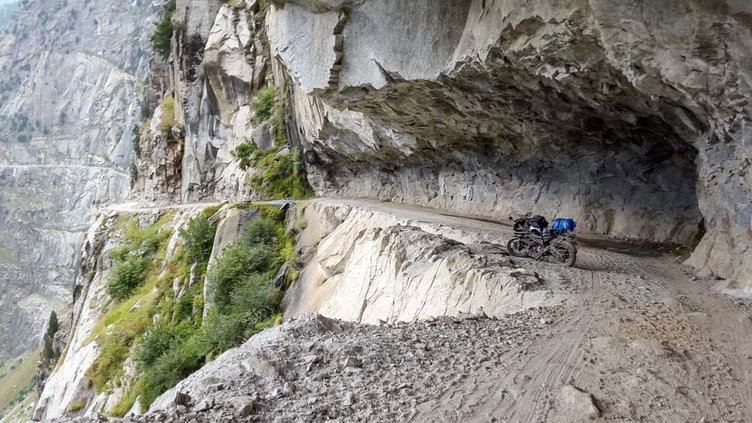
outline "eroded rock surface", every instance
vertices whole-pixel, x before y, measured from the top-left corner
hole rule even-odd
[[[750,120],[750,6],[737,2],[623,2],[610,0],[549,2],[543,1],[389,1],[337,2],[282,0],[273,2],[268,25],[273,54],[281,60],[296,83],[295,106],[316,191],[327,195],[368,196],[497,218],[530,210],[575,217],[585,230],[625,237],[690,244],[703,220],[708,232],[690,263],[718,275],[750,283],[752,231]]]
[[[304,218],[308,225],[301,235],[301,245],[306,263],[299,279],[286,295],[285,302],[286,318],[292,318],[317,312],[330,317],[351,321],[375,324],[380,322],[413,321],[448,315],[481,314],[497,317],[534,307],[556,304],[561,301],[557,284],[503,254],[501,235],[447,227],[416,210],[414,215],[390,211],[388,205],[381,209],[362,203],[315,200],[305,208]]]

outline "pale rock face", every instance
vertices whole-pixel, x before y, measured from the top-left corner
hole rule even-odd
[[[34,414],[36,420],[46,421],[63,416],[74,402],[85,401],[86,407],[80,412],[85,415],[100,413],[109,414],[128,391],[137,378],[135,363],[128,359],[124,365],[124,373],[118,386],[108,392],[96,393],[85,375],[100,353],[100,347],[93,330],[106,314],[111,303],[107,290],[107,283],[114,264],[109,252],[124,244],[123,226],[118,224],[118,216],[122,213],[139,220],[144,225],[154,223],[166,213],[173,212],[173,218],[162,227],[172,231],[162,266],[163,271],[174,255],[179,244],[180,231],[189,220],[204,210],[202,205],[180,207],[174,210],[158,208],[128,212],[105,210],[98,216],[96,223],[90,227],[81,251],[81,266],[78,270],[75,285],[77,294],[73,304],[73,330],[67,346],[59,364],[44,383]]]
[[[489,316],[497,317],[534,307],[557,304],[562,298],[546,286],[534,272],[519,268],[507,258],[491,258],[473,253],[471,245],[489,241],[483,235],[445,227],[441,225],[394,215],[377,210],[316,200],[307,206],[304,215],[308,225],[300,237],[301,248],[310,256],[300,278],[285,296],[286,319],[317,313],[333,318],[377,325],[380,321],[393,322],[422,320],[440,316],[484,313]]]
[[[750,97],[752,30],[749,19],[751,6],[739,1],[704,2],[598,1],[421,1],[371,0],[353,2],[273,1],[267,21],[273,57],[278,57],[295,83],[293,99],[311,182],[318,194],[376,197],[498,219],[528,211],[576,218],[584,230],[629,238],[690,244],[703,220],[708,232],[689,263],[708,272],[751,284],[752,208]]]
[[[82,262],[83,266],[95,271],[86,284],[79,283],[81,291],[73,305],[73,329],[64,355],[61,359],[61,365],[52,372],[45,382],[43,391],[37,403],[34,418],[40,420],[62,416],[72,403],[88,393],[86,387],[86,372],[98,356],[99,350],[97,343],[89,339],[95,326],[104,313],[95,305],[107,303],[106,286],[110,265],[105,264],[105,269],[98,269],[96,264],[102,255],[114,247],[103,237],[108,219],[102,214],[95,224],[90,227],[83,247]]]
[[[124,2],[67,0],[63,1],[31,1],[22,6],[7,33],[0,34],[0,72],[3,76],[0,92],[0,219],[3,223],[0,228],[0,360],[37,347],[52,309],[59,311],[70,302],[79,246],[86,228],[92,223],[93,207],[125,197],[130,185],[128,170],[132,158],[133,128],[137,124],[140,105],[138,86],[148,70],[149,35],[159,8],[158,2],[139,0]]]
[[[236,7],[217,1],[178,1],[174,19],[186,28],[173,40],[172,71],[176,104],[176,121],[184,129],[184,138],[181,142],[183,150],[179,193],[175,196],[167,195],[167,199],[188,202],[210,198],[233,199],[246,198],[252,194],[245,184],[246,173],[239,168],[232,154],[236,147],[248,139],[253,129],[252,101],[257,90],[267,83],[268,51],[262,40],[265,32],[263,20],[259,18],[259,5],[255,2],[249,2],[242,7]],[[164,184],[171,187],[177,184]]]

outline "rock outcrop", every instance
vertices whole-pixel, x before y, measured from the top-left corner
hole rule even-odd
[[[75,265],[82,235],[92,222],[92,207],[125,197],[130,185],[129,166],[132,154],[133,132],[140,113],[139,85],[147,73],[149,64],[149,36],[159,7],[146,0],[123,2],[68,0],[64,1],[27,1],[20,5],[6,32],[0,33],[0,72],[3,76],[0,86],[0,210],[0,337],[0,361],[38,346],[51,310],[62,310],[71,300]]]
[[[498,317],[536,307],[556,304],[561,301],[553,286],[532,270],[520,268],[518,263],[497,251],[486,250],[501,241],[492,234],[458,230],[426,220],[426,216],[397,214],[371,206],[324,200],[315,200],[305,208],[303,217],[308,226],[301,234],[301,248],[306,265],[295,285],[288,291],[285,301],[286,319],[319,312],[328,317],[377,325],[381,321],[391,322],[423,320],[436,317],[481,314]]]
[[[152,127],[142,135],[142,150],[146,154],[138,161],[136,186],[132,196],[142,200],[163,202],[189,202],[212,198],[234,200],[247,198],[253,194],[244,182],[248,174],[240,169],[232,153],[239,144],[251,140],[256,124],[252,105],[258,90],[266,86],[271,76],[266,28],[264,24],[265,12],[257,1],[234,5],[216,0],[178,0],[173,18],[178,29],[173,37],[171,59],[168,71],[170,84],[167,95],[174,96],[175,131],[162,133],[155,127],[163,118],[163,111],[159,107],[152,118]]]
[[[295,110],[314,187],[319,194],[375,197],[499,219],[529,210],[577,218],[582,229],[616,236],[688,244],[705,228],[707,232],[689,263],[708,272],[751,284],[752,216],[750,126],[750,6],[738,1],[621,2],[612,0],[543,2],[469,0],[459,1],[362,1],[274,0],[268,20],[272,54],[281,61],[295,83]]]
[[[116,386],[101,387],[101,393],[92,386],[90,369],[102,352],[102,320],[115,305],[108,293],[108,281],[114,267],[113,251],[127,244],[127,227],[123,222],[134,221],[144,226],[153,225],[161,219],[165,222],[160,229],[171,233],[162,261],[157,264],[157,268],[166,269],[177,249],[180,229],[193,217],[205,208],[199,205],[172,209],[136,209],[132,211],[105,210],[98,215],[96,223],[89,229],[81,253],[81,264],[75,283],[76,294],[73,304],[73,329],[64,353],[57,366],[45,382],[37,404],[33,419],[45,421],[74,412],[81,414],[109,413],[128,391],[137,376],[135,365],[131,360],[125,360],[125,369]],[[174,298],[178,299],[186,291],[179,286],[174,291]],[[143,305],[137,302],[129,312],[133,312]],[[75,408],[76,403],[84,405]]]

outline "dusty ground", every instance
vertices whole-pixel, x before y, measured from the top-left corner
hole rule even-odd
[[[520,260],[519,265],[538,271],[549,284],[568,293],[561,306],[532,310],[500,319],[443,320],[377,327],[342,323],[320,323],[310,317],[265,333],[206,367],[177,388],[191,396],[177,411],[171,396],[162,402],[168,413],[153,413],[140,421],[280,421],[541,422],[613,421],[618,422],[752,422],[752,323],[747,302],[733,300],[710,289],[714,281],[693,280],[675,256],[656,254],[624,244],[608,244],[610,251],[582,244],[576,268],[570,270],[553,264]],[[421,209],[382,204],[372,205],[441,223],[463,231],[478,231],[490,244],[476,246],[480,254],[505,255],[501,246],[509,235],[509,228],[490,222],[446,216]]]

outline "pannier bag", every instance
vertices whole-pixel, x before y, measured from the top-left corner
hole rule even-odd
[[[555,232],[573,232],[576,227],[576,223],[573,219],[563,218],[558,218],[553,221],[552,230]]]

